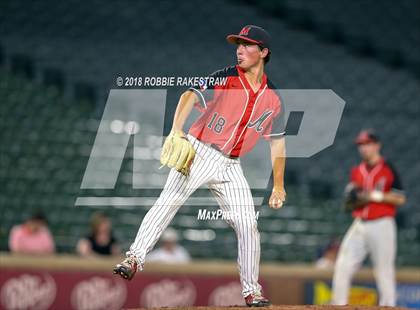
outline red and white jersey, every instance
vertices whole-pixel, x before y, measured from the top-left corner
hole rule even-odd
[[[364,162],[353,168],[351,171],[350,181],[363,190],[368,191],[378,190],[385,193],[392,191],[403,191],[402,186],[398,175],[394,168],[382,158],[375,166],[371,167]],[[357,209],[352,212],[353,217],[361,218],[367,220],[372,220],[387,216],[395,217],[396,211],[396,206],[391,204],[385,203],[370,202],[361,208]]]
[[[218,71],[209,76],[208,81],[199,87],[193,87],[189,89],[195,92],[200,100],[195,105],[202,113],[190,128],[189,133],[204,143],[212,145],[226,155],[236,157],[242,156],[252,150],[260,137],[267,139],[280,138],[285,134],[284,110],[282,102],[273,85],[264,73],[260,87],[257,93],[253,91],[244,75],[244,71],[238,66],[231,66]],[[223,83],[210,83],[218,80]]]

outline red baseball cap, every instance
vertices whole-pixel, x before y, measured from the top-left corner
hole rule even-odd
[[[377,136],[373,130],[369,129],[365,129],[365,130],[360,131],[354,142],[358,145],[372,143],[376,143],[380,141],[378,136]]]
[[[264,29],[258,26],[252,25],[248,25],[243,27],[239,34],[232,34],[227,36],[226,38],[228,42],[233,44],[237,44],[239,40],[242,40],[256,44],[264,48],[268,48],[270,51],[270,45],[271,37],[269,33]]]

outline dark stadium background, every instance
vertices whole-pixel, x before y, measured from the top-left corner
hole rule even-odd
[[[342,194],[350,168],[360,160],[352,141],[361,128],[374,128],[382,138],[384,155],[398,168],[409,201],[398,212],[398,267],[420,266],[420,192],[419,127],[420,111],[420,6],[418,1],[362,1],[291,0],[181,1],[101,1],[97,0],[39,1],[0,1],[0,251],[8,251],[7,241],[10,228],[24,220],[35,210],[41,209],[46,213],[59,253],[73,253],[78,239],[87,233],[89,217],[98,208],[74,207],[75,199],[80,196],[145,196],[143,190],[135,190],[121,177],[114,190],[81,190],[80,185],[108,93],[115,85],[116,76],[203,76],[235,62],[234,48],[225,42],[225,35],[238,32],[245,24],[259,25],[270,31],[273,38],[272,56],[266,72],[280,89],[331,89],[347,102],[334,144],[311,158],[288,160],[286,175],[287,204],[281,211],[275,211],[263,206],[259,223],[262,239],[262,262],[290,263],[313,262],[317,257],[319,250],[333,238],[342,237],[351,222],[350,215],[341,211]],[[236,240],[233,232],[227,226],[195,221],[197,213],[195,206],[183,206],[171,225],[180,231],[209,229],[216,232],[214,240],[191,240],[183,233],[181,242],[191,253],[194,259],[236,259]],[[146,208],[119,209],[104,205],[101,209],[113,219],[114,234],[126,249],[135,235]],[[185,88],[173,87],[168,90],[165,124],[167,133],[178,97]],[[130,173],[133,169],[130,148],[126,154],[121,173]],[[263,191],[254,191],[255,195],[265,196]],[[159,191],[146,193],[157,196]]]

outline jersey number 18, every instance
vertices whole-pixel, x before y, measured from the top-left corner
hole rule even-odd
[[[215,112],[212,117],[212,118],[207,127],[210,129],[212,129],[217,133],[221,133],[222,129],[223,131],[223,127],[225,124],[226,120],[221,116],[220,115],[218,119],[217,117],[218,113],[216,112]],[[217,119],[216,123],[213,128],[213,124],[215,123],[216,117]]]

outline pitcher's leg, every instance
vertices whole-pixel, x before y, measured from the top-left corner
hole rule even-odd
[[[223,171],[220,184],[213,185],[210,187],[215,195],[223,211],[228,211],[232,216],[227,222],[233,227],[236,233],[238,241],[238,266],[243,290],[242,292],[245,297],[252,294],[261,292],[261,286],[258,282],[260,257],[260,236],[258,231],[253,200],[249,186],[243,174],[240,164],[230,165]]]
[[[364,233],[363,224],[355,220],[347,232],[340,247],[335,267],[332,287],[333,293],[332,300],[332,304],[339,305],[344,305],[348,304],[348,298],[351,284],[351,280],[354,274],[360,266],[367,254],[366,242]]]
[[[189,196],[191,191],[186,186],[187,183],[186,178],[175,170],[171,170],[165,187],[151,209],[147,213],[144,217],[136,236],[135,241],[133,242],[127,255],[134,255],[142,266],[144,263],[146,254],[151,250],[178,210]]]
[[[195,190],[205,182],[212,173],[213,167],[197,155],[191,167],[190,175],[187,177],[178,172],[174,169],[171,170],[164,188],[160,196],[152,207],[147,213],[142,222],[136,237],[127,254],[129,256],[135,256],[141,267],[144,263],[146,254],[152,249],[181,206]]]
[[[261,286],[258,282],[259,275],[260,253],[260,236],[255,218],[252,218],[252,214],[239,221],[242,223],[237,223],[236,228],[237,226],[236,232],[238,240],[238,263],[241,281],[243,289],[242,293],[244,297],[254,293],[261,293]]]

